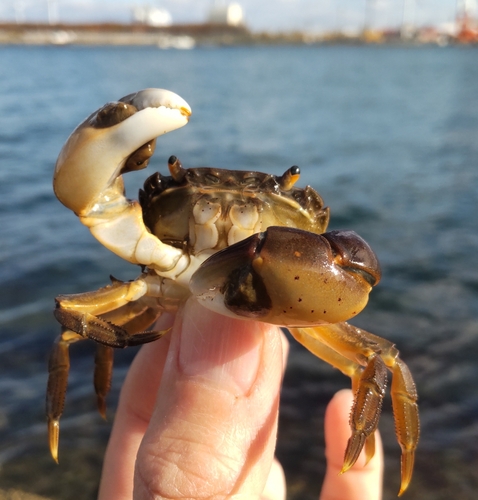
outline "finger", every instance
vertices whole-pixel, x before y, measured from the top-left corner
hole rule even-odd
[[[327,469],[320,500],[329,500],[378,500],[382,498],[383,465],[383,453],[381,439],[377,430],[376,435],[376,451],[374,457],[366,464],[365,454],[362,452],[355,465],[344,474],[340,474],[343,464],[345,448],[350,434],[350,429],[348,419],[353,401],[352,390],[342,390],[335,395],[327,407],[325,419],[325,433]]]
[[[274,459],[264,490],[261,497],[261,500],[285,500],[286,496],[286,482],[284,472],[282,467],[278,460]]]
[[[280,332],[280,337],[282,346],[283,362],[283,370],[282,374],[283,376],[286,368],[290,347],[289,342],[286,336],[282,330]]]
[[[138,449],[150,420],[161,379],[163,369],[170,343],[170,336],[166,335],[158,341],[142,347],[136,356],[129,370],[122,388],[114,423],[105,456],[98,498],[100,500],[131,500],[133,496],[133,473]],[[164,330],[171,327],[175,316],[164,315],[155,326],[157,329]]]
[[[259,498],[264,489],[272,462],[276,436],[279,393],[282,371],[282,347],[279,329],[262,323],[232,319],[208,311],[191,299],[178,317],[172,331],[171,343],[153,416],[138,453],[135,475],[134,496],[136,500],[155,498]]]
[[[278,460],[274,458],[267,480],[266,484],[260,500],[285,500],[286,496],[286,480],[283,468]],[[282,354],[283,360],[282,377],[284,376],[290,347],[288,339],[282,330],[281,331],[280,338],[282,346]]]

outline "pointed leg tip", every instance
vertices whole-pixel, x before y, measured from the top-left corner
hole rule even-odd
[[[361,449],[358,450],[358,455],[356,449],[352,450],[348,447],[346,451],[346,452],[343,465],[341,471],[340,469],[339,475],[343,474],[352,468],[355,464],[357,460],[360,453]]]
[[[349,470],[356,462],[364,446],[366,437],[363,433],[359,432],[360,433],[354,433],[349,439],[345,453],[344,462],[340,475]]]
[[[339,475],[341,475],[347,472],[353,465],[353,464],[348,463],[344,463],[341,470],[340,469]]]
[[[339,474],[340,475],[346,472],[351,468],[352,468],[358,459],[365,445],[365,465],[367,465],[373,457],[375,453],[375,440],[374,433],[366,438],[363,434],[352,435],[349,441],[346,452],[343,466]]]
[[[413,472],[414,464],[414,455],[415,457],[414,451],[407,450],[402,453],[401,468],[401,481],[400,490],[398,494],[399,497],[406,491],[411,481]]]
[[[106,401],[104,397],[100,395],[97,395],[97,404],[98,410],[103,420],[107,421],[106,410]]]
[[[375,433],[373,433],[366,439],[365,446],[365,466],[371,461],[375,454]]]
[[[48,421],[48,427],[49,443],[51,455],[54,461],[58,464],[59,462],[58,456],[59,438],[59,419],[52,419]]]
[[[402,481],[400,488],[400,489],[397,496],[400,497],[403,495],[408,488],[410,481],[406,482],[404,482]]]

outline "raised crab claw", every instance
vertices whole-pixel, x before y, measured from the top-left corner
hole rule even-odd
[[[122,173],[145,168],[154,151],[156,137],[187,124],[191,113],[189,105],[177,95],[165,90],[147,89],[107,104],[91,115],[73,131],[59,155],[54,174],[54,190],[60,201],[74,212],[102,244],[131,263],[141,265],[143,270],[136,280],[126,283],[113,279],[111,284],[96,291],[56,297],[55,317],[63,327],[50,355],[47,409],[50,448],[53,458],[58,462],[59,421],[64,405],[69,367],[69,345],[79,340],[91,339],[97,342],[95,366],[95,387],[100,414],[105,415],[105,398],[110,386],[113,349],[142,344],[159,339],[166,332],[147,330],[164,311],[174,311],[192,294],[205,307],[231,316],[262,321],[287,327],[295,338],[313,353],[351,378],[355,397],[350,419],[352,434],[347,445],[342,473],[354,464],[364,447],[369,460],[374,455],[374,432],[377,427],[386,386],[387,369],[393,373],[391,392],[397,436],[402,451],[400,495],[406,490],[411,479],[419,429],[416,389],[410,372],[392,343],[345,322],[365,308],[370,290],[380,280],[380,269],[376,256],[364,240],[352,231],[326,231],[329,213],[318,193],[310,187],[296,188],[300,168],[292,166],[281,177],[252,171],[234,171],[210,168],[184,169],[176,157],[169,159],[170,176],[153,175],[146,180],[138,202],[125,198]]]

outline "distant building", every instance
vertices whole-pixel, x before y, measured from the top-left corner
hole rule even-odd
[[[221,3],[215,1],[209,13],[208,22],[212,24],[218,24],[232,26],[242,26],[244,23],[244,15],[242,7],[239,3],[231,3],[227,4]]]
[[[159,8],[148,6],[150,5],[145,5],[141,6],[133,7],[133,21],[136,23],[152,26],[158,27],[163,26],[170,26],[172,23],[172,19],[171,15],[167,10]]]

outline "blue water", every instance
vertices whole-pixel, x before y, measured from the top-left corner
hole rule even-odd
[[[85,343],[72,350],[72,370],[65,415],[62,421],[62,464],[57,468],[48,457],[43,411],[47,353],[59,329],[51,313],[54,295],[92,290],[106,283],[110,274],[122,279],[133,279],[138,271],[101,247],[52,193],[51,176],[57,153],[75,125],[103,103],[145,87],[165,87],[178,93],[191,104],[194,114],[188,126],[161,138],[149,172],[165,169],[167,158],[175,153],[186,167],[205,165],[281,173],[296,163],[302,168],[301,185],[312,184],[332,209],[332,228],[353,228],[369,242],[380,258],[384,275],[366,310],[353,322],[396,343],[415,376],[420,396],[422,431],[414,481],[406,498],[474,498],[478,487],[478,115],[478,52],[476,48],[296,47],[198,49],[183,52],[163,51],[147,48],[40,48],[8,47],[0,50],[0,332],[0,487],[26,487],[23,478],[28,477],[28,490],[55,498],[93,498],[103,449],[110,426],[97,417],[90,375],[93,349]],[[321,431],[325,404],[336,389],[349,385],[346,379],[294,344],[282,396],[278,453],[288,472],[291,498],[315,498],[320,488],[319,472],[323,467]],[[398,489],[399,453],[387,400],[381,427],[387,453],[386,498],[393,498]],[[134,351],[119,353],[109,413],[112,418],[120,384]],[[146,173],[128,173],[127,192],[133,198]]]

